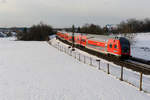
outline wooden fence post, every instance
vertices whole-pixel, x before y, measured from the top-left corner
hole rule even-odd
[[[100,71],[100,60],[99,59],[95,60],[98,62],[98,68]]]
[[[75,53],[75,60],[76,58],[76,51]]]
[[[109,67],[109,63],[107,63],[107,74],[110,74]]]
[[[123,66],[121,66],[121,75],[120,80],[123,81]]]
[[[141,71],[140,76],[140,86],[139,90],[142,91],[142,79],[143,73]]]
[[[68,49],[68,56],[69,54],[69,47]]]
[[[70,49],[69,51],[69,56],[70,54]]]
[[[67,53],[69,56],[69,49],[68,47]]]
[[[100,59],[99,61],[99,65],[98,69],[100,70]]]
[[[92,58],[90,56],[90,65],[92,65]]]
[[[79,54],[79,62],[80,60],[80,52]]]
[[[84,63],[86,63],[86,60],[84,55]]]
[[[65,54],[66,52],[66,47],[65,49]]]
[[[72,51],[71,49],[70,56],[72,56]]]

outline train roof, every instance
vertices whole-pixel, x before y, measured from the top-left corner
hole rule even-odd
[[[85,36],[87,36],[87,39],[97,41],[104,41],[104,42],[110,39],[120,39],[113,36],[105,35],[93,35],[89,34]]]
[[[110,39],[114,39],[119,40],[120,38],[124,38],[122,37],[118,37],[110,35],[98,35],[92,34],[78,33],[74,33],[74,35],[74,36],[83,35],[81,36],[86,36],[87,38],[87,39],[96,41],[100,41],[104,42],[109,40]],[[60,32],[65,34],[66,33],[70,35],[72,35],[73,33],[71,32]]]

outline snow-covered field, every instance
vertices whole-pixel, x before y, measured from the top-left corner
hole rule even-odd
[[[132,38],[133,44],[132,45],[131,54],[132,56],[145,59],[150,60],[150,33],[137,33],[139,34],[135,35],[133,39]]]
[[[45,42],[37,42],[33,41],[31,42],[17,41],[13,41],[13,39],[0,39],[0,100],[149,100],[150,96],[148,94],[138,91],[138,89],[124,82],[118,80],[110,75],[108,75],[102,71],[81,62],[77,60],[63,52],[58,51],[57,49],[51,46]]]

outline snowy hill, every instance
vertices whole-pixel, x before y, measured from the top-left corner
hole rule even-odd
[[[135,88],[110,76],[105,73],[80,62],[64,53],[59,51],[45,42],[39,42],[31,41],[33,42],[15,41],[10,41],[9,39],[5,40],[3,38],[0,42],[0,96],[0,100],[149,100],[150,96],[145,93],[139,91]]]

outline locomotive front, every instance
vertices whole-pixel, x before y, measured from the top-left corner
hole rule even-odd
[[[121,56],[124,57],[130,57],[131,56],[130,52],[131,54],[130,44],[129,40],[125,39],[127,38],[121,37],[119,38],[121,49]]]

